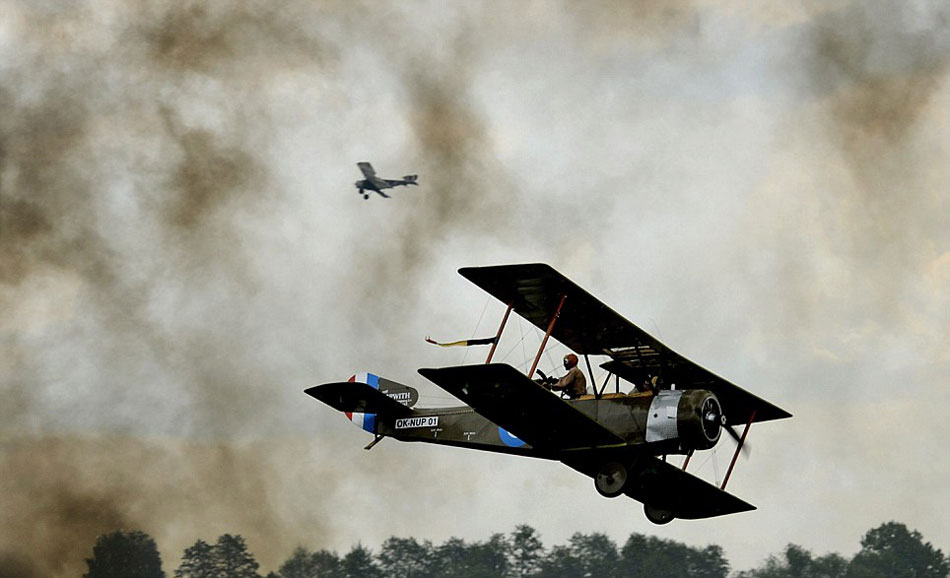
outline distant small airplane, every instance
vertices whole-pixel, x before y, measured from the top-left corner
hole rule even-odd
[[[369,162],[359,162],[357,165],[366,179],[355,182],[355,186],[364,199],[368,199],[370,194],[365,191],[373,191],[385,198],[390,198],[390,196],[384,193],[381,189],[392,188],[398,186],[418,185],[417,181],[418,175],[406,175],[400,180],[395,180],[383,179],[376,176],[375,171]]]

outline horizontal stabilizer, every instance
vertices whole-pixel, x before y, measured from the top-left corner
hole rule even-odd
[[[489,364],[419,369],[419,373],[472,407],[475,411],[539,450],[557,451],[623,444],[622,438],[545,389],[508,364]]]
[[[351,413],[384,414],[398,417],[411,415],[413,410],[369,385],[358,382],[334,382],[311,387],[305,390],[307,394],[342,412]]]

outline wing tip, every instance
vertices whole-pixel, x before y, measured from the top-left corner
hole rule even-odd
[[[515,269],[519,268],[524,269],[534,268],[539,269],[544,269],[548,272],[558,272],[551,265],[541,262],[533,262],[531,263],[519,263],[503,264],[479,266],[470,266],[462,267],[457,270],[459,274],[468,279],[471,280],[470,274],[476,271],[494,269]]]

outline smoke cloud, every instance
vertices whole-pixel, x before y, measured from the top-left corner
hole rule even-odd
[[[948,497],[942,486],[904,478],[873,445],[858,444],[871,463],[860,465],[841,440],[871,440],[918,414],[946,378],[950,351],[947,133],[950,14],[940,3],[861,2],[748,8],[712,1],[579,5],[546,2],[384,5],[346,2],[100,2],[65,5],[0,2],[0,160],[0,496],[0,576],[74,576],[101,532],[139,528],[156,538],[168,573],[193,541],[241,532],[265,568],[272,569],[301,542],[312,549],[378,543],[394,532],[437,540],[467,532],[484,536],[527,521],[556,543],[576,531],[643,531],[703,544],[714,534],[740,569],[791,542],[845,552],[860,533],[883,519],[902,519],[937,543],[948,538],[932,513],[909,507],[923,486],[935,501]],[[551,464],[386,443],[367,453],[346,420],[302,395],[302,388],[368,369],[420,386],[414,367],[458,362],[420,339],[467,332],[485,297],[453,277],[461,265],[548,261],[678,351],[797,414],[793,422],[763,426],[757,454],[733,490],[761,507],[744,519],[654,528],[639,524],[638,505],[599,502],[586,480]],[[386,179],[418,172],[420,184],[363,202],[351,187],[365,159]],[[945,480],[939,449],[924,439],[905,469]],[[809,521],[834,516],[841,534],[814,545]],[[887,501],[862,485],[874,466],[886,467]],[[901,397],[886,419],[871,420],[867,398]],[[783,488],[773,482],[808,470],[817,489]],[[749,527],[786,527],[783,536],[749,535]],[[354,510],[376,520],[371,532],[351,521]],[[511,329],[502,351],[518,351],[517,332]],[[486,484],[486,470],[509,485]]]

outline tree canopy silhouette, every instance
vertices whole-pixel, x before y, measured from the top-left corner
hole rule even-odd
[[[852,578],[946,578],[950,572],[950,563],[940,550],[935,548],[928,542],[924,542],[921,534],[915,530],[910,532],[905,525],[895,522],[889,522],[867,532],[861,542],[862,548],[850,562],[846,576]]]
[[[181,564],[174,574],[175,578],[259,578],[257,571],[259,565],[247,548],[242,536],[238,535],[224,534],[218,538],[217,543],[213,546],[199,539],[195,544],[185,550]]]
[[[85,560],[89,570],[82,578],[165,578],[160,556],[154,540],[148,535],[140,531],[125,532],[117,531],[99,536],[93,548],[93,557]]]
[[[720,546],[693,547],[679,542],[633,533],[621,548],[603,533],[574,533],[567,543],[546,549],[534,527],[519,525],[509,535],[495,534],[483,541],[468,542],[455,536],[438,545],[413,538],[389,537],[376,553],[359,543],[343,556],[328,550],[311,551],[300,545],[268,578],[573,578],[600,576],[621,576],[631,578],[727,578],[731,569]],[[816,556],[800,546],[789,544],[781,554],[769,556],[761,567],[734,573],[732,578],[950,578],[950,560],[916,531],[896,522],[888,522],[867,532],[861,540],[861,550],[850,560],[834,553]],[[155,542],[143,532],[117,532],[100,536],[93,549],[94,557],[87,560],[89,571],[83,578],[164,578]],[[173,578],[259,578],[259,566],[240,535],[224,534],[212,545],[200,540],[186,550]]]

